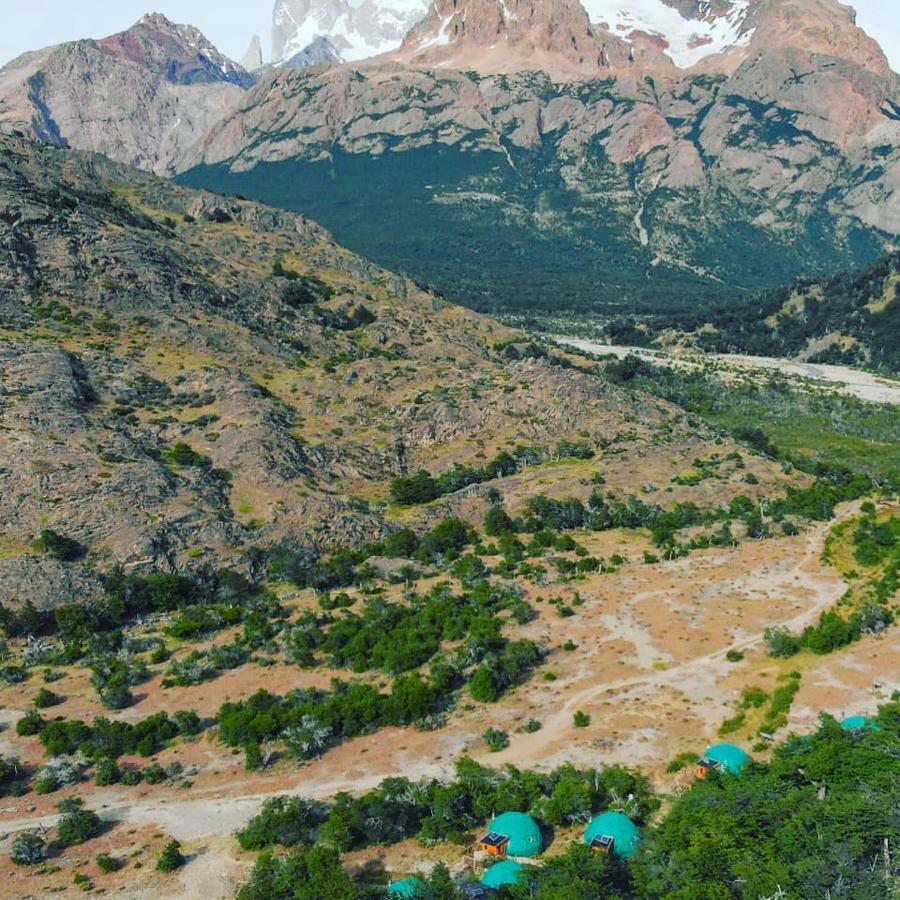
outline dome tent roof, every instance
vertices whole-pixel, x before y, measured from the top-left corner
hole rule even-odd
[[[425,883],[419,876],[414,876],[403,880],[391,883],[388,888],[388,897],[398,900],[414,900],[419,897],[424,895]]]
[[[613,853],[623,859],[630,859],[636,853],[640,843],[640,837],[639,830],[627,816],[620,812],[607,812],[593,819],[585,833],[585,843],[590,847],[596,839],[603,837],[611,837],[613,841]]]
[[[496,833],[508,838],[509,842],[506,851],[508,856],[530,858],[538,855],[543,848],[543,839],[539,825],[531,816],[518,812],[507,812],[495,818],[488,828],[489,833]]]
[[[704,758],[719,763],[728,774],[740,775],[751,759],[745,751],[733,744],[723,743],[709,747]]]
[[[487,887],[494,888],[499,888],[516,884],[524,872],[525,868],[523,865],[512,860],[504,860],[494,865],[486,871],[482,879],[482,884]]]
[[[872,718],[862,715],[858,715],[849,717],[843,720],[841,725],[844,730],[853,732],[860,731],[876,731],[880,730],[878,725]]]

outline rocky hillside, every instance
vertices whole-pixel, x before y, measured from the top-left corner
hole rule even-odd
[[[871,262],[893,247],[900,232],[900,78],[891,72],[879,47],[854,24],[852,10],[831,0],[762,1],[746,6],[735,43],[684,72],[654,41],[592,23],[578,2],[499,4],[483,0],[463,4],[437,3],[392,62],[270,75],[255,88],[239,111],[222,122],[179,162],[188,183],[231,191],[306,212],[329,227],[344,244],[476,308],[564,307],[596,310],[698,308],[710,300]],[[718,6],[729,22],[740,4]]]
[[[95,156],[44,147],[11,137],[0,137],[0,488],[7,499],[0,542],[0,584],[11,599],[48,602],[96,587],[96,569],[201,566],[224,563],[251,570],[285,537],[311,549],[362,544],[393,528],[386,503],[391,478],[426,468],[436,477],[458,465],[483,466],[512,447],[533,462],[560,456],[560,441],[606,449],[611,461],[610,479],[627,492],[658,477],[662,486],[694,459],[722,449],[662,402],[642,401],[492,321],[451,306],[336,246],[321,228],[293,214],[185,189]],[[489,490],[527,491],[520,478],[470,488],[425,516],[452,510],[483,519]],[[46,528],[76,542],[75,563],[33,556],[32,543]],[[560,491],[590,494],[578,463],[564,471]],[[775,463],[759,469],[760,491],[785,481]],[[544,473],[542,484],[549,491],[559,476]]]
[[[0,130],[19,130],[53,145],[100,152],[123,162],[153,171],[164,171],[171,159],[186,150],[224,116],[236,108],[253,79],[244,69],[223,55],[194,27],[174,24],[161,15],[147,15],[126,32],[100,40],[77,41],[25,54],[0,69]]]

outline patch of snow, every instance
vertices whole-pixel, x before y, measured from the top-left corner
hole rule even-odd
[[[745,26],[751,0],[734,0],[731,12],[718,16],[708,13],[701,19],[686,19],[675,9],[658,0],[581,0],[593,24],[607,27],[611,32],[629,42],[637,32],[660,38],[668,45],[665,51],[679,68],[690,68],[708,56],[720,53],[732,47],[747,46],[755,30]]]
[[[340,53],[343,60],[351,63],[397,49],[410,29],[426,15],[431,0],[318,0],[311,3],[305,15],[294,15],[291,0],[279,0],[275,10],[275,27],[286,27],[293,33],[275,62],[282,62],[302,51],[320,37],[328,39]]]

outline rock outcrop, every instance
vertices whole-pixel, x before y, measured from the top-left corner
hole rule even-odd
[[[245,71],[252,73],[262,68],[264,64],[262,47],[259,35],[254,35],[240,64]]]

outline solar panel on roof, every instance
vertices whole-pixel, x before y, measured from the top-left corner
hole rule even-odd
[[[482,844],[490,846],[495,846],[499,847],[508,842],[509,838],[505,835],[495,832],[490,832],[481,842]]]

